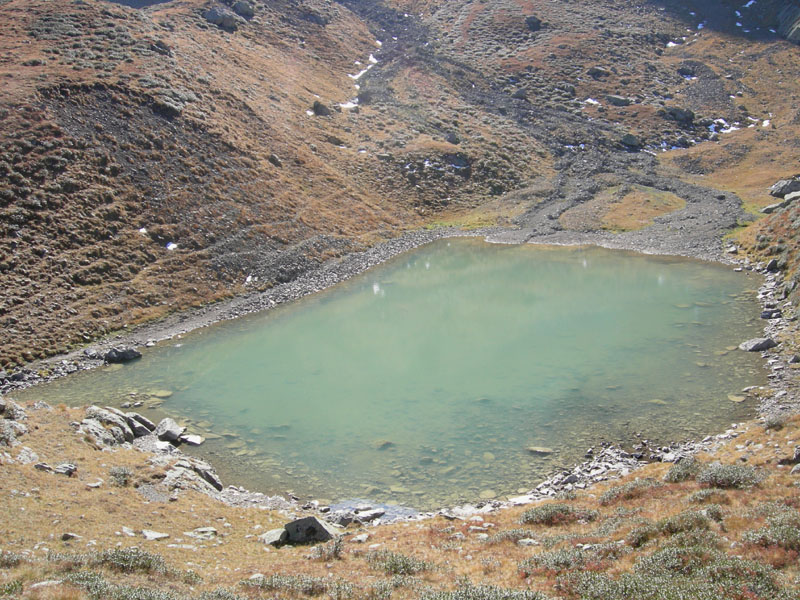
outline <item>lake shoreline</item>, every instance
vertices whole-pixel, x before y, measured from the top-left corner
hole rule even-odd
[[[774,295],[782,280],[780,275],[766,273],[761,269],[720,250],[715,257],[686,251],[677,244],[670,248],[673,252],[654,251],[653,245],[620,243],[608,234],[564,236],[530,236],[518,230],[495,228],[466,231],[448,228],[411,232],[368,249],[328,263],[294,281],[263,292],[241,297],[212,306],[174,315],[156,323],[146,324],[97,344],[91,345],[92,355],[83,350],[39,362],[35,366],[41,370],[50,369],[50,373],[43,377],[30,371],[23,380],[4,384],[0,391],[3,395],[78,371],[102,366],[103,361],[97,357],[112,347],[141,346],[176,337],[195,329],[271,308],[321,290],[352,277],[405,252],[439,239],[458,237],[481,237],[493,243],[529,243],[563,245],[589,245],[654,254],[662,254],[719,262],[764,273],[766,278],[758,294],[763,306],[777,302]],[[737,436],[738,424],[727,431],[699,442],[678,442],[655,449],[648,449],[649,455],[641,460],[615,445],[602,448],[585,462],[551,476],[527,494],[505,501],[487,499],[459,508],[445,508],[438,511],[419,513],[412,518],[420,518],[442,514],[456,516],[466,510],[490,510],[552,497],[560,493],[585,488],[597,482],[626,475],[640,466],[658,460],[671,462],[703,450],[712,450],[717,445]],[[786,377],[788,357],[776,358],[781,355],[774,352],[761,354],[770,358],[772,394],[761,398],[756,416],[778,412],[795,413],[797,400]],[[765,321],[765,335],[778,336],[792,325],[787,319]],[[227,486],[237,491],[237,497],[249,505],[254,505],[248,498],[267,498],[266,494],[253,493],[235,486]],[[317,508],[305,502],[294,500],[297,507]],[[220,500],[230,502],[223,496]]]

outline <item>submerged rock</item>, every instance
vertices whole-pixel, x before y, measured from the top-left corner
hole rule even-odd
[[[530,446],[526,449],[533,454],[538,455],[549,455],[554,453],[554,449],[547,447],[534,446]]]

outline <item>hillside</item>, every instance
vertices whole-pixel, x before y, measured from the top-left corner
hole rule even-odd
[[[0,114],[2,124],[0,277],[3,282],[1,360],[7,370],[36,358],[55,355],[131,324],[294,279],[323,262],[426,224],[504,225],[522,231],[517,238],[637,229],[689,202],[669,226],[651,227],[645,237],[655,250],[669,250],[677,223],[690,253],[709,255],[719,250],[714,238],[747,218],[738,207],[738,197],[751,207],[769,202],[764,188],[793,171],[795,47],[754,22],[752,34],[720,17],[732,11],[724,3],[542,2],[246,2],[238,7],[192,0],[147,4],[141,9],[94,0],[67,3],[3,2]],[[622,202],[626,218],[608,207]]]

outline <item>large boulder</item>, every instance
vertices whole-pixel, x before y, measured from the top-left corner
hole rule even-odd
[[[119,363],[124,363],[141,358],[142,354],[133,348],[113,348],[104,355],[104,361],[110,364]]]
[[[246,19],[251,19],[254,15],[254,8],[251,2],[244,0],[239,0],[233,4],[232,8],[235,13],[240,16]]]
[[[541,19],[533,15],[531,15],[526,17],[525,21],[526,25],[530,31],[534,32],[539,31],[542,27],[542,23]]]
[[[223,487],[222,483],[212,466],[208,463],[199,459],[187,457],[178,460],[168,472],[164,482],[168,487],[175,488],[179,488],[194,487],[206,492],[221,491]]]
[[[675,106],[665,108],[665,116],[674,120],[682,124],[690,124],[694,121],[695,115],[692,110]]]
[[[742,343],[739,347],[742,350],[750,352],[763,351],[777,346],[776,342],[770,338],[755,338]]]
[[[796,176],[789,179],[780,180],[771,186],[769,189],[772,196],[782,198],[791,193],[800,191],[800,178]]]
[[[155,430],[156,425],[144,416],[134,412],[125,413],[126,422],[133,432],[135,437],[142,437],[148,435]]]
[[[104,408],[96,406],[89,406],[86,411],[86,419],[92,419],[101,423],[107,426],[111,429],[118,428],[122,436],[122,441],[126,441],[131,442],[134,438],[134,434],[128,424],[124,414]],[[112,429],[112,435],[114,434]]]
[[[185,432],[186,428],[178,425],[172,418],[165,418],[158,424],[153,433],[162,441],[174,442],[179,440],[180,436]]]
[[[800,198],[800,191],[792,192],[786,193],[781,201],[767,206],[761,209],[762,214],[770,214],[778,210],[788,207],[792,203],[798,198]]]
[[[333,525],[323,522],[313,516],[309,516],[291,522],[285,525],[285,529],[288,535],[288,542],[299,544],[318,542],[325,542],[341,534]]]
[[[262,543],[276,547],[280,546],[287,542],[288,538],[288,534],[285,528],[281,528],[279,529],[274,529],[258,536],[258,541]]]
[[[216,6],[207,10],[203,15],[207,22],[215,25],[224,30],[231,32],[236,31],[240,25],[246,23],[244,19],[225,7]]]
[[[114,436],[110,430],[103,426],[103,424],[94,419],[84,419],[79,425],[77,430],[80,434],[89,439],[99,446],[110,447],[119,443],[117,437]],[[120,433],[120,436],[124,442],[124,436]],[[115,429],[119,430],[116,426]]]

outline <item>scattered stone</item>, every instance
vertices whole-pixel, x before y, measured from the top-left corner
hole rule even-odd
[[[737,403],[741,403],[745,401],[745,397],[731,394],[728,394],[728,399],[732,402]]]
[[[258,536],[258,541],[264,544],[270,545],[275,547],[279,547],[288,541],[289,535],[285,528],[278,529],[274,529],[266,532]]]
[[[129,537],[135,537],[136,534],[134,530],[128,527],[124,526],[120,529],[122,530],[122,534]]]
[[[695,115],[693,111],[689,109],[674,106],[666,108],[664,112],[665,116],[683,124],[690,124],[694,121]]]
[[[184,532],[185,536],[204,541],[209,541],[213,539],[218,535],[218,531],[212,527],[201,527],[195,529],[190,532]]]
[[[763,311],[760,316],[763,319],[769,319],[780,318],[782,315],[782,310],[775,308],[771,309],[767,309]]]
[[[365,543],[369,540],[370,536],[368,533],[364,533],[359,535],[354,536],[349,540],[353,543]]]
[[[746,341],[739,345],[739,349],[749,352],[763,351],[777,346],[776,342],[770,338],[756,338]]]
[[[123,349],[113,348],[104,355],[104,362],[111,364],[119,364],[129,362],[142,357],[141,353],[133,348],[125,348]]]
[[[268,158],[269,162],[275,166],[279,168],[282,168],[283,164],[279,157],[275,154],[271,153]]]
[[[54,472],[52,467],[45,463],[38,463],[34,465],[34,468],[41,471],[52,473]]]
[[[638,137],[631,133],[627,133],[620,138],[620,143],[627,148],[631,150],[637,150],[642,149],[643,145],[642,141]]]
[[[360,511],[356,511],[356,518],[360,521],[365,523],[373,521],[385,515],[386,511],[378,508],[379,509],[375,509]]]
[[[535,546],[539,546],[539,542],[531,538],[523,538],[517,541],[517,545],[525,547]]]
[[[68,532],[66,532],[61,535],[61,540],[64,541],[68,541],[74,539],[82,539],[82,536],[80,536],[74,533]]]
[[[776,273],[779,269],[779,264],[777,259],[771,259],[767,264],[765,268],[766,271],[772,273]]]
[[[395,444],[388,440],[377,440],[371,445],[377,450],[381,451],[386,450],[395,446]]]
[[[313,516],[303,518],[299,519],[286,524],[285,529],[288,535],[288,541],[291,543],[299,543],[322,542],[327,541],[341,534],[333,525],[319,520]]]
[[[86,487],[92,489],[96,489],[101,487],[104,482],[102,479],[99,479],[95,482],[91,482],[86,484]]]
[[[795,475],[800,474],[800,464],[799,464],[797,465],[796,465],[791,469],[790,474]]]
[[[795,465],[800,463],[800,446],[796,446],[794,450],[794,455],[790,458],[784,458],[779,460],[777,464],[784,465],[788,465],[790,464]]]
[[[589,68],[587,72],[588,75],[596,79],[608,77],[611,75],[611,71],[603,67],[598,66],[594,66]]]
[[[251,3],[244,0],[239,0],[233,4],[232,9],[236,14],[246,19],[250,19],[253,18],[255,13],[253,5]]]
[[[163,441],[174,442],[179,440],[180,436],[184,433],[186,428],[178,425],[172,418],[167,417],[159,423],[153,432],[159,440]]]
[[[157,532],[152,530],[142,529],[142,535],[146,540],[151,541],[157,541],[169,538],[169,534],[165,533]]]
[[[39,459],[38,455],[31,449],[27,447],[23,447],[17,455],[16,460],[21,464],[27,464],[36,463]]]

